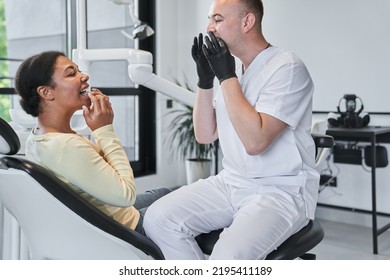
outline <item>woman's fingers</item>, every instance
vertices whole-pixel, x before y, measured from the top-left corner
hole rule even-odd
[[[93,89],[89,94],[89,96],[91,100],[91,107],[98,106],[94,108],[96,109],[94,110],[98,110],[111,109],[111,104],[109,100],[109,97],[103,94],[100,90],[96,89]]]
[[[87,117],[89,121],[89,126],[93,131],[95,127],[96,128],[103,126],[107,124],[112,124],[114,115],[109,97],[105,95],[99,90],[93,89],[88,95],[91,100],[91,106],[89,110],[85,110],[85,116],[87,121]]]

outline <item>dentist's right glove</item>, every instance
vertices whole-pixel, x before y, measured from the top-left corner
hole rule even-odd
[[[202,89],[209,89],[213,87],[213,83],[215,76],[215,75],[210,66],[204,54],[202,49],[203,41],[203,36],[201,32],[198,39],[196,36],[192,47],[192,56],[196,64],[197,71],[198,77],[198,87]]]

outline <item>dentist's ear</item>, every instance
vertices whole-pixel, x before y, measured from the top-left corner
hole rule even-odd
[[[256,22],[256,18],[253,13],[249,13],[243,18],[242,27],[245,32],[247,32],[252,29]]]
[[[53,100],[54,98],[54,97],[51,92],[50,89],[49,90],[47,86],[40,86],[37,88],[37,92],[40,96],[42,98],[46,100]]]

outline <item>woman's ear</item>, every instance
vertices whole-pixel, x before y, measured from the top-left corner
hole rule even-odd
[[[37,92],[40,96],[42,98],[46,100],[53,100],[54,98],[54,96],[52,94],[50,89],[46,86],[40,86],[37,88]]]
[[[256,18],[254,14],[252,13],[248,13],[243,19],[243,26],[244,32],[247,32],[251,30],[255,24],[256,22]]]

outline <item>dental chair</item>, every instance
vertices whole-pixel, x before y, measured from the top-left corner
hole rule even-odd
[[[0,206],[18,222],[28,247],[29,259],[163,259],[163,255],[158,247],[148,238],[126,227],[112,219],[84,200],[51,172],[37,164],[20,157],[11,156],[16,154],[20,147],[19,138],[9,124],[0,118],[0,154],[6,155],[0,158]],[[15,240],[5,240],[4,242],[15,242]]]
[[[0,118],[0,154],[4,155],[0,159],[0,206],[16,220],[26,240],[30,259],[153,259],[160,260],[164,259],[162,252],[150,239],[122,225],[106,215],[92,205],[81,198],[51,172],[37,164],[15,155],[20,147],[20,142],[14,130],[5,121]],[[323,238],[324,232],[320,224],[316,221],[310,221],[308,225],[285,241],[279,248],[268,255],[267,259],[315,259],[315,255],[308,252],[316,246]],[[220,231],[216,231],[201,235],[196,238],[205,254],[210,254],[215,243],[218,238]],[[325,135],[313,135],[317,147],[333,147],[333,138]]]

